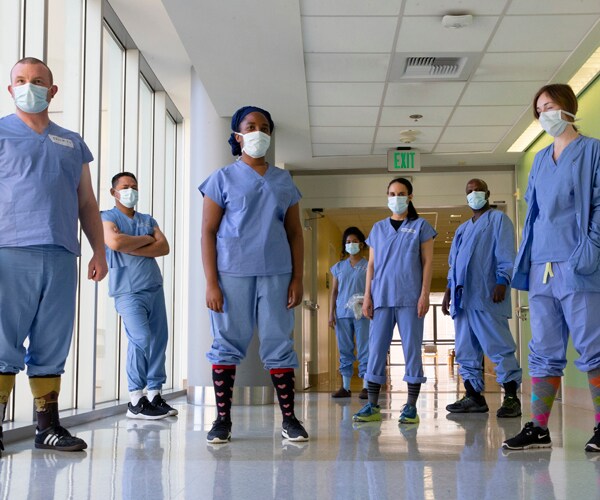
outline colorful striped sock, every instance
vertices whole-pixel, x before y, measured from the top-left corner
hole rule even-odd
[[[597,425],[600,425],[600,368],[598,368],[588,372],[588,376],[589,386],[591,394],[595,412],[595,421]]]
[[[554,401],[560,385],[561,377],[532,377],[532,389],[531,406],[532,420],[536,426],[547,430],[548,422],[552,407]]]

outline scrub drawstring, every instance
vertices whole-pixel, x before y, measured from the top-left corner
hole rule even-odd
[[[548,278],[549,277],[554,277],[554,274],[552,268],[552,264],[551,262],[547,262],[545,266],[545,269],[543,279],[543,284],[547,284]]]

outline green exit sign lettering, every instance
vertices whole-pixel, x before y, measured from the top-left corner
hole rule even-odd
[[[409,172],[420,171],[420,152],[412,150],[402,150],[390,149],[388,152],[387,161],[388,171],[393,172]]]

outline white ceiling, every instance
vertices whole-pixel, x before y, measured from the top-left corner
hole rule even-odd
[[[421,165],[438,167],[458,165],[481,166],[514,164],[519,155],[505,152],[531,121],[530,99],[540,86],[551,81],[567,81],[600,44],[600,1],[596,0],[381,0],[266,0],[249,3],[245,0],[219,2],[191,0],[163,1],[163,6],[191,61],[200,76],[215,107],[222,116],[230,116],[240,105],[253,104],[271,110],[277,129],[277,161],[292,170],[385,167],[387,149],[399,145],[399,133],[409,128],[418,131],[413,147],[423,152]],[[391,81],[395,56],[456,56],[464,53],[474,67],[462,81]],[[444,29],[441,19],[446,14],[473,14],[473,24],[461,29]],[[408,117],[413,114],[424,115],[418,122]]]

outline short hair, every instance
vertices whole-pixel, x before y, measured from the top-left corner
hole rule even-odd
[[[10,72],[10,79],[12,84],[12,74],[15,67],[20,64],[39,64],[45,67],[49,74],[50,84],[53,85],[53,74],[47,64],[41,60],[34,57],[24,57],[14,64]]]
[[[565,111],[574,115],[577,115],[578,105],[577,97],[569,85],[557,83],[558,84],[553,84],[545,85],[537,91],[533,100],[533,113],[535,118],[539,119],[540,114],[537,109],[537,102],[540,96],[545,93],[559,106],[561,110]]]
[[[129,172],[121,172],[113,176],[112,181],[111,179],[112,188],[115,188],[118,183],[119,179],[123,177],[130,177],[134,179],[136,183],[138,182],[136,177],[133,173]]]
[[[479,178],[472,178],[474,179],[470,179],[467,183],[467,185],[471,183],[477,183],[484,188],[486,192],[489,191],[489,188],[486,182],[483,180]]]

